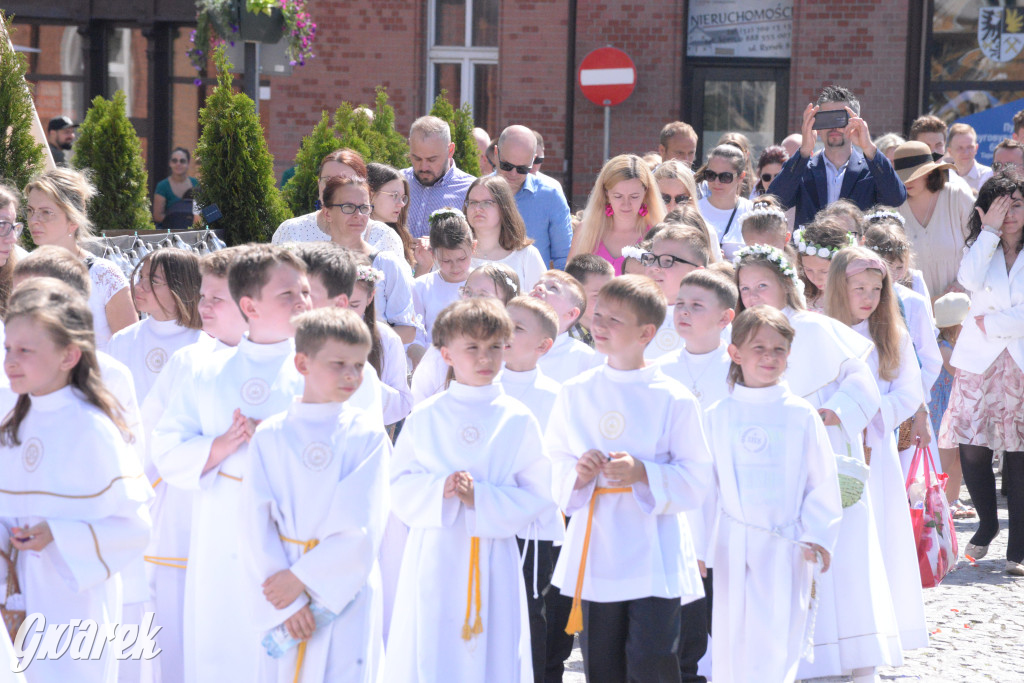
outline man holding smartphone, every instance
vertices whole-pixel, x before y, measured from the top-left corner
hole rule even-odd
[[[888,159],[878,152],[871,139],[867,124],[860,116],[860,103],[848,89],[833,84],[823,89],[815,104],[808,104],[803,114],[802,141],[799,152],[790,158],[768,188],[768,193],[776,195],[787,208],[796,207],[795,223],[799,226],[808,224],[819,210],[841,198],[846,198],[865,210],[878,203],[896,207],[906,202],[906,190]],[[825,148],[816,154],[812,151],[820,134]]]

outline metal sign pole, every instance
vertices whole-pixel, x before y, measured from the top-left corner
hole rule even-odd
[[[260,43],[252,41],[246,41],[244,44],[244,72],[243,85],[244,92],[250,96],[254,102],[256,114],[259,115],[260,100],[259,83],[260,79],[259,68],[259,59]]]
[[[610,119],[611,107],[606,104],[604,107],[604,126],[603,149],[603,159],[606,163],[610,157]]]

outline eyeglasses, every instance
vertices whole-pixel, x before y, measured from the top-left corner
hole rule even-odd
[[[724,184],[731,184],[735,178],[735,173],[729,172],[716,173],[710,170],[704,170],[704,179],[708,182],[713,182],[717,180]]]
[[[493,297],[493,294],[489,292],[481,290],[473,290],[467,286],[463,286],[458,289],[459,294],[461,298],[484,298]]]
[[[690,200],[690,196],[686,194],[680,194],[674,196],[662,193],[661,195],[663,202],[667,205],[674,201],[677,205],[682,204],[688,203]]]
[[[188,160],[187,159],[179,158],[171,158],[169,163],[178,164],[187,164]]]
[[[48,209],[34,209],[26,206],[25,213],[27,221],[34,221],[42,223],[48,223],[52,221],[57,217],[58,214]]]
[[[771,183],[778,174],[773,174],[765,173],[761,175],[761,179],[763,183],[767,185]]]
[[[533,165],[520,165],[518,166],[502,160],[499,158],[499,167],[502,171],[509,172],[514,170],[520,175],[527,175],[530,171]]]
[[[543,164],[546,158],[542,156],[538,156],[534,158],[533,165],[536,165]]]
[[[140,275],[137,275],[134,283],[135,287],[145,292],[152,292],[154,288],[166,285],[166,282],[157,278],[145,278]]]
[[[23,224],[19,222],[0,221],[0,237],[6,237],[13,232],[15,237],[20,236],[23,228]]]
[[[336,207],[340,209],[343,214],[352,215],[358,211],[361,215],[368,216],[372,213],[375,205],[369,204],[363,204],[359,205],[352,203],[342,203],[340,204],[335,204],[325,205],[329,208]]]
[[[397,203],[401,206],[403,206],[409,202],[409,196],[396,191],[394,192],[384,192],[382,191],[377,194],[385,195],[390,197]]]
[[[497,202],[495,200],[489,199],[487,200],[466,200],[465,205],[466,209],[470,210],[478,207],[487,210],[493,209],[497,206]]]
[[[660,268],[665,269],[671,268],[677,263],[684,263],[698,269],[700,266],[685,259],[680,258],[670,254],[657,255],[646,251],[640,258],[641,266],[648,267],[656,265]]]

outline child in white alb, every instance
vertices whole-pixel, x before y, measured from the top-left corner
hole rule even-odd
[[[576,279],[562,271],[556,270],[549,270],[542,275],[540,279],[529,293],[530,296],[544,300],[554,308],[559,317],[559,334],[552,347],[538,364],[544,374],[561,383],[578,376],[584,371],[602,364],[604,359],[587,345],[571,337],[568,332],[575,324],[587,307],[587,300],[583,287]]]
[[[684,342],[676,330],[673,311],[681,280],[686,275],[694,270],[706,268],[709,259],[706,236],[695,228],[679,225],[667,225],[655,237],[648,253],[641,254],[640,261],[645,269],[645,274],[659,285],[668,302],[665,320],[654,339],[645,351],[645,359],[652,361],[683,348]]]

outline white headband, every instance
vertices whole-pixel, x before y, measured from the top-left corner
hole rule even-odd
[[[740,216],[740,223],[741,225],[751,218],[768,217],[774,217],[786,221],[787,219],[784,212],[776,208],[769,206],[763,206],[749,210]]]

